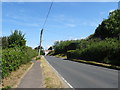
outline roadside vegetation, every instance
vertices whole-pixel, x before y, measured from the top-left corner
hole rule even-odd
[[[26,64],[27,65],[31,61],[33,57],[37,56],[37,51],[32,49],[31,47],[26,46],[25,34],[24,34],[20,31],[18,30],[16,30],[12,32],[10,36],[7,36],[1,37],[2,41],[2,79],[4,79],[10,76],[12,72],[17,71],[21,66]],[[4,86],[6,86],[5,84]]]
[[[9,87],[10,88],[17,88],[17,86],[20,82],[21,79],[26,73],[29,69],[31,67],[32,67],[33,64],[30,62],[26,64],[23,64],[19,67],[20,68],[15,71],[13,71],[8,75],[10,76],[5,77],[7,78],[2,79],[2,88],[5,88],[3,90],[5,89],[8,90],[7,88]]]
[[[44,77],[44,83],[43,81],[44,85],[44,88],[70,88],[68,86],[64,84],[61,78],[61,77],[58,76],[56,72],[55,74],[55,70],[54,72],[53,68],[51,68],[51,67],[44,58],[43,55],[41,59],[40,58],[41,64],[40,65],[42,69],[43,79]]]
[[[84,39],[79,40],[75,40],[59,41],[55,42],[53,46],[54,51],[52,51],[47,55],[52,55],[57,56],[55,55],[61,56],[59,55],[66,56],[67,56],[67,59],[78,59],[80,60],[93,61],[108,64],[110,64],[114,66],[120,66],[120,36],[119,38],[120,32],[120,10],[116,10],[114,11],[109,13],[108,19],[104,19],[101,24],[100,23],[93,34]]]

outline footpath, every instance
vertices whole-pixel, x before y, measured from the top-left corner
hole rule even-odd
[[[32,67],[21,80],[21,81],[17,87],[18,88],[43,88],[43,80],[42,73],[40,65],[40,61],[33,60],[32,62],[34,63]]]

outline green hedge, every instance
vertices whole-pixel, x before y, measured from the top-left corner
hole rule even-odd
[[[52,56],[54,53],[54,51],[50,51],[47,55]]]
[[[75,59],[79,58],[79,55],[80,51],[78,50],[71,50],[67,51],[67,59]]]
[[[67,52],[67,58],[70,59],[74,59],[75,57],[75,59],[90,60],[99,62],[112,64],[115,65],[120,65],[120,42],[114,39],[108,39],[103,41],[97,42],[95,42],[85,48],[76,50],[71,50]]]
[[[33,48],[27,47],[18,47],[20,48],[17,47],[15,48],[13,48],[3,49],[2,54],[2,78],[6,77],[7,76],[13,71],[17,69],[18,69],[21,64],[25,64],[29,62],[30,60],[31,62],[32,57],[33,57],[37,55],[37,52],[32,49]]]

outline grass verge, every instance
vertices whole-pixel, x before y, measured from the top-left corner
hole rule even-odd
[[[116,66],[109,64],[101,63],[93,61],[80,60],[76,59],[72,59],[72,61],[74,61],[84,63],[93,65],[100,66],[112,69],[120,70],[120,66]]]
[[[3,79],[2,80],[2,88],[8,87],[15,88],[16,88],[16,87],[19,82],[21,78],[28,69],[32,64],[30,61],[29,63],[21,65],[18,70],[11,72],[11,74],[7,77]]]
[[[93,61],[89,61],[76,59],[71,59],[71,61],[73,61],[87,64],[91,64],[92,65],[104,67],[112,69],[120,70],[120,66],[117,66],[109,64],[101,63]],[[67,56],[59,54],[57,55],[54,56],[58,58],[63,58],[67,59]]]
[[[53,70],[48,64],[45,60],[43,56],[42,55],[41,61],[41,65],[40,65],[42,69],[42,73],[44,77],[43,76],[44,80],[44,88],[65,88],[65,87],[60,79]]]
[[[54,56],[58,58],[63,58],[63,59],[68,57],[63,54],[58,54]]]

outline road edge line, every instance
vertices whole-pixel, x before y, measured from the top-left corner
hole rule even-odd
[[[60,75],[56,69],[48,62],[44,56],[43,56],[45,60],[48,64],[58,75],[58,77],[59,75],[61,79],[62,77],[62,79],[69,87],[74,89],[73,86],[68,83],[67,80],[66,80],[61,76],[63,75]]]

